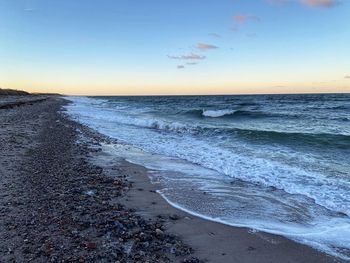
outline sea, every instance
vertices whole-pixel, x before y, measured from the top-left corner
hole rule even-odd
[[[114,143],[104,146],[105,150],[130,162],[147,167],[152,182],[159,185],[159,193],[172,205],[199,217],[237,227],[245,227],[258,231],[281,235],[345,260],[350,260],[350,94],[305,94],[301,95],[261,95],[201,96],[67,97],[72,103],[66,106],[66,110],[70,117],[113,139]]]

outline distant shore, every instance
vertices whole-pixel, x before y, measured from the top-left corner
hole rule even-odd
[[[7,262],[102,262],[277,262],[344,262],[311,248],[294,242],[279,236],[232,227],[198,218],[172,207],[156,192],[157,187],[150,182],[145,168],[127,162],[105,152],[101,143],[111,143],[108,139],[69,119],[62,112],[62,106],[69,102],[59,97],[37,97],[33,100],[5,96],[0,98],[0,183],[0,211],[2,220],[0,222],[0,262]]]
[[[24,96],[29,95],[31,94],[25,91],[12,89],[6,89],[0,88],[0,96],[6,95],[7,96]]]
[[[45,100],[49,97],[45,96],[37,95],[39,96],[4,96],[0,97],[0,109],[8,109],[13,108],[18,106],[22,106],[26,104],[32,105],[34,103],[40,102]]]

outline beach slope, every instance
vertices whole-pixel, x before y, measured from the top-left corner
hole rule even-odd
[[[156,186],[151,184],[148,178],[146,169],[119,159],[103,151],[103,144],[109,144],[108,139],[67,118],[62,107],[69,102],[59,97],[48,97],[44,99],[19,104],[12,100],[10,107],[4,100],[0,112],[0,237],[0,262],[173,262],[342,262],[320,252],[282,237],[253,231],[243,228],[236,228],[204,220],[185,213],[169,205],[156,191]]]

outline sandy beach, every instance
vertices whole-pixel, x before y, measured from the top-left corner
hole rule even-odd
[[[151,183],[146,168],[133,164],[109,154],[103,150],[103,145],[110,143],[109,139],[68,118],[62,107],[69,102],[59,97],[40,97],[26,101],[20,98],[7,99],[0,97],[0,232],[0,262],[253,262],[343,262],[343,261],[282,237],[244,228],[237,228],[205,220],[186,213],[171,206],[157,193],[157,186]]]

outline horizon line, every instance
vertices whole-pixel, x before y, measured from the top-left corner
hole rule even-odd
[[[125,94],[121,95],[114,94],[98,95],[74,95],[60,94],[58,95],[69,97],[79,96],[90,97],[104,97],[108,96],[123,97],[159,97],[168,96],[168,97],[172,96],[176,97],[177,96],[184,96],[182,97],[189,96],[242,96],[249,96],[270,95],[326,95],[339,94],[350,95],[350,92],[306,92],[284,93],[229,93],[207,94],[143,94],[137,94],[129,95]],[[34,94],[42,94],[39,92],[35,93],[31,93]],[[50,94],[58,94],[56,93],[47,93]]]

